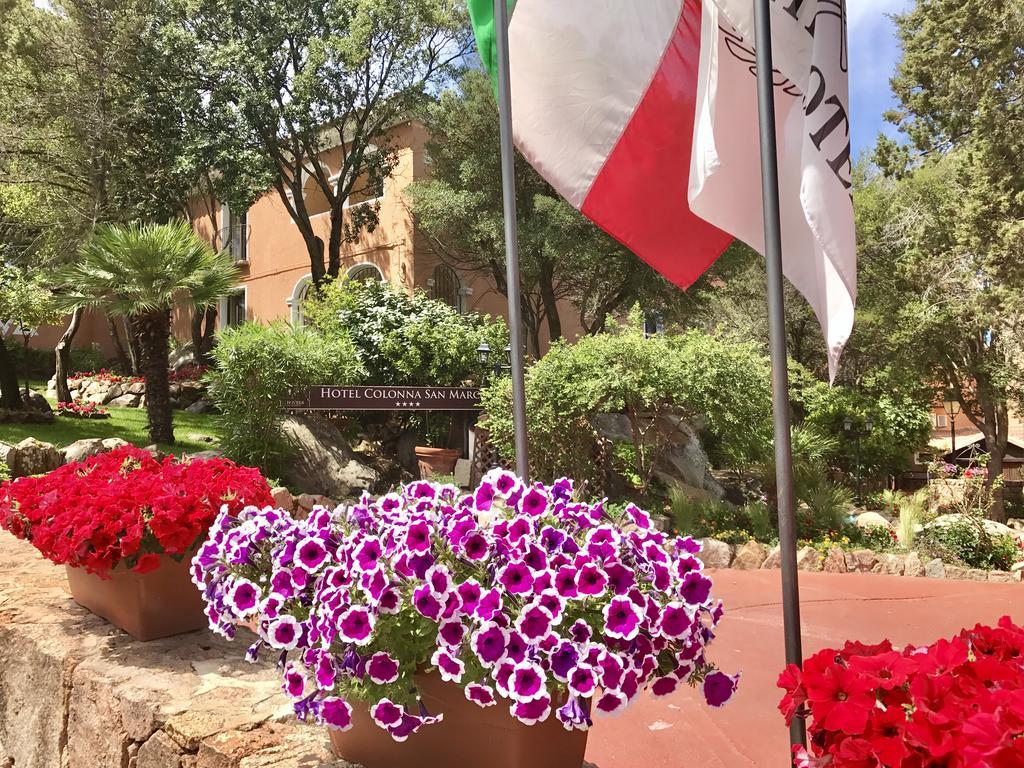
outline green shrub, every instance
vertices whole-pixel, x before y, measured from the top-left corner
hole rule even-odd
[[[365,371],[365,384],[457,386],[478,381],[482,372],[476,349],[485,341],[496,355],[501,355],[508,342],[507,328],[502,320],[494,320],[474,314],[461,314],[444,302],[431,299],[422,291],[410,295],[404,290],[379,281],[364,282],[342,280],[329,283],[313,293],[304,305],[304,315],[311,326],[328,338],[343,334],[352,340]]]
[[[353,344],[340,332],[328,337],[309,329],[295,329],[283,324],[263,325],[248,323],[222,332],[212,354],[215,364],[207,375],[211,395],[220,410],[221,448],[230,458],[259,467],[268,475],[277,475],[289,449],[280,428],[284,402],[290,394],[304,387],[325,382],[343,384],[358,381],[364,373]]]
[[[740,544],[752,539],[769,543],[776,538],[771,525],[767,506],[758,502],[738,507],[723,501],[704,499],[695,499],[678,490],[669,493],[669,507],[675,529],[684,534],[700,538],[711,537],[732,544]]]
[[[918,537],[918,548],[931,557],[937,557],[946,562],[965,565],[974,568],[1007,570],[1020,559],[1021,551],[1012,535],[992,535],[985,531],[982,518],[965,516],[947,525],[933,525],[925,529]]]
[[[527,413],[532,467],[539,479],[548,480],[564,475],[605,487],[607,466],[597,460],[610,457],[610,466],[646,493],[661,454],[679,437],[675,425],[677,417],[701,426],[708,442],[717,446],[716,453],[740,464],[762,454],[766,446],[770,413],[767,372],[762,360],[744,345],[729,345],[697,332],[678,337],[655,336],[645,339],[638,313],[632,313],[628,324],[611,324],[607,333],[584,337],[572,344],[555,343],[544,357],[529,368],[526,378]],[[510,456],[514,447],[510,387],[505,380],[493,383],[484,393],[485,423],[500,452]],[[630,439],[627,445],[607,445],[599,428],[602,414],[624,415]]]

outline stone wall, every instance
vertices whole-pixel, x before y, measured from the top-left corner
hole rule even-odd
[[[126,379],[122,381],[113,381],[103,377],[83,377],[81,378],[69,378],[69,388],[72,399],[95,404],[122,407],[144,407],[146,387],[144,380]],[[192,409],[202,413],[209,409],[200,410],[196,404],[204,401],[206,387],[197,381],[183,381],[170,383],[171,404],[174,409]],[[56,381],[52,378],[48,383],[48,395],[55,396],[56,391]]]
[[[64,569],[44,561],[32,547],[0,531],[0,768],[301,768],[353,768],[331,756],[323,728],[296,723],[271,663],[251,665],[244,662],[245,638],[230,643],[205,631],[148,643],[137,642],[76,605],[67,593]]]

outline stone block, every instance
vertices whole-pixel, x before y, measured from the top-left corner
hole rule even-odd
[[[935,558],[926,563],[924,567],[924,573],[926,577],[931,578],[946,579],[946,566],[941,559]]]
[[[761,566],[762,569],[777,569],[781,567],[781,548],[777,545],[771,549]]]
[[[821,553],[813,547],[807,546],[798,550],[796,559],[798,570],[812,572],[821,571],[823,567],[823,557]]]
[[[824,572],[835,573],[848,573],[848,568],[846,554],[841,548],[834,546],[829,549],[824,559],[822,568]]]
[[[768,551],[764,544],[756,541],[749,541],[737,547],[731,566],[732,568],[742,570],[753,570],[760,569],[762,565],[768,556]]]
[[[117,407],[134,408],[139,406],[141,397],[138,395],[128,393],[130,394],[124,394],[110,400],[107,404],[113,407]]]
[[[216,734],[201,743],[197,754],[196,768],[237,768],[244,759],[272,747],[278,746],[284,743],[284,737],[278,732],[269,727],[262,727],[249,731],[229,731]]]
[[[988,573],[988,581],[996,583],[1018,583],[1022,581],[1022,571],[1010,572],[995,570]]]
[[[905,570],[905,556],[893,553],[881,553],[877,555],[877,561],[872,568],[872,572],[887,575],[903,575]]]
[[[924,575],[924,566],[919,555],[915,550],[906,555],[904,563],[904,575],[908,577],[920,577]]]
[[[874,551],[867,549],[858,549],[847,554],[852,560],[853,567],[849,569],[861,572],[871,572],[877,562],[877,557]],[[852,562],[848,559],[848,565]]]
[[[454,470],[455,483],[461,488],[468,488],[471,481],[472,461],[468,459],[461,458],[457,460]]]
[[[17,444],[9,451],[6,460],[12,479],[27,476],[46,473],[60,467],[64,462],[63,455],[53,444],[41,441],[33,437],[28,437]]]
[[[291,494],[287,488],[278,486],[272,489],[271,494],[275,504],[279,508],[290,512],[295,510],[295,502]]]
[[[181,746],[164,731],[157,731],[145,742],[141,746],[137,754],[136,768],[180,768],[183,753]]]
[[[728,568],[732,558],[733,549],[731,545],[712,538],[706,538],[700,540],[702,547],[700,552],[696,555],[704,564],[706,568],[715,568],[717,569]]]

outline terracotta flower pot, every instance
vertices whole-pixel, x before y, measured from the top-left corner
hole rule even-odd
[[[403,742],[396,742],[372,721],[366,706],[353,703],[353,727],[345,732],[329,730],[332,747],[340,758],[369,768],[424,768],[428,766],[459,768],[579,768],[583,763],[587,739],[587,731],[566,731],[552,712],[543,723],[527,726],[514,719],[503,701],[484,709],[466,699],[461,686],[443,682],[436,674],[416,677],[424,702],[431,714],[444,713],[443,721],[423,728]]]
[[[137,574],[120,565],[111,570],[109,579],[103,579],[80,568],[66,567],[71,594],[75,602],[141,641],[149,641],[205,628],[209,624],[204,612],[205,604],[199,591],[190,581],[189,570],[190,556],[179,562],[163,554],[159,568],[145,574]]]
[[[421,446],[416,446],[415,451],[418,462],[421,478],[426,479],[436,475],[451,475],[454,471],[457,462],[461,455],[460,451],[454,449],[436,448]]]

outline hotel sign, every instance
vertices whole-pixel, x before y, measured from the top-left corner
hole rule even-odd
[[[479,388],[471,387],[358,386],[315,385],[287,400],[285,408],[290,411],[333,410],[370,411],[481,411]]]

